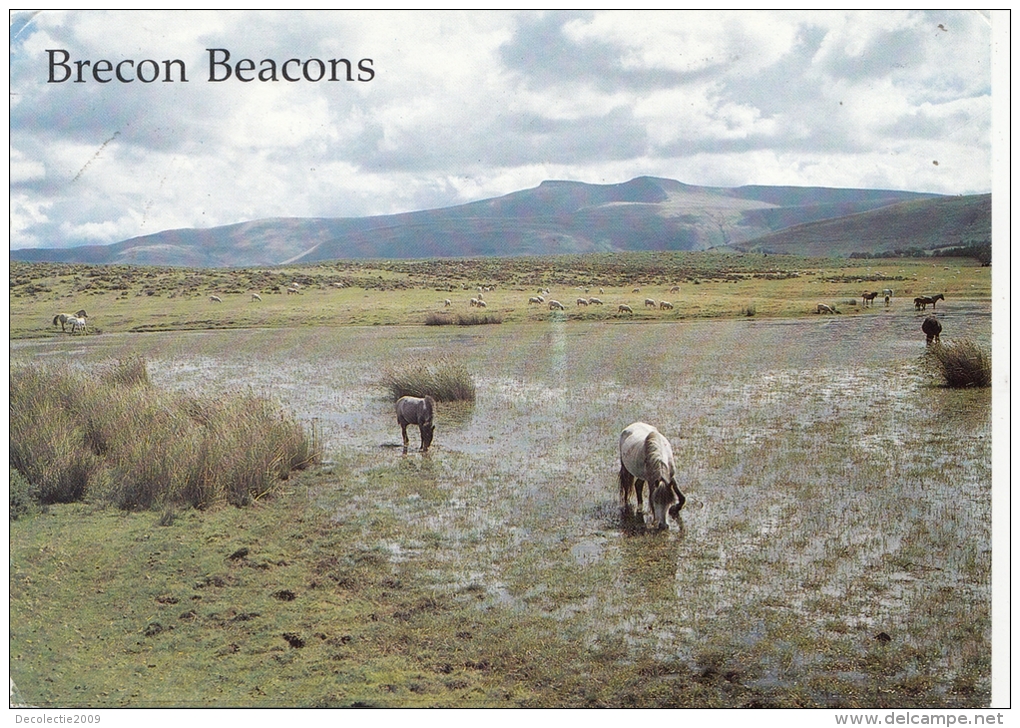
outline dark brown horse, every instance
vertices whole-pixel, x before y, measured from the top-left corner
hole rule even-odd
[[[943,294],[936,294],[933,296],[925,296],[914,298],[915,310],[926,310],[927,305],[932,305],[933,309],[935,309],[937,300],[945,300]]]
[[[435,426],[433,422],[435,403],[431,395],[424,398],[405,396],[397,400],[396,407],[398,422],[402,429],[403,449],[406,454],[409,443],[407,432],[408,424],[417,424],[419,428],[421,443],[420,451],[426,453],[434,438]]]
[[[874,291],[870,292],[866,292],[862,294],[863,305],[873,305],[874,300],[878,295],[878,291]]]
[[[942,327],[939,321],[933,316],[929,316],[924,319],[921,328],[926,336],[926,344],[930,346],[933,342],[940,343],[940,335]]]

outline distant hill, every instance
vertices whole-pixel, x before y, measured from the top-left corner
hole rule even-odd
[[[315,262],[334,259],[463,257],[537,255],[633,250],[701,250],[722,246],[739,246],[788,228],[883,209],[892,205],[948,199],[929,194],[882,190],[751,186],[734,188],[698,187],[663,178],[640,177],[623,184],[602,185],[548,180],[537,187],[495,198],[447,208],[366,218],[273,218],[206,229],[170,230],[109,245],[53,249],[24,249],[10,251],[11,260],[204,267],[233,267]]]
[[[851,215],[794,225],[773,233],[736,245],[738,249],[776,253],[828,257],[845,257],[855,253],[873,254],[893,251],[932,250],[945,247],[991,242],[991,194],[906,201]]]

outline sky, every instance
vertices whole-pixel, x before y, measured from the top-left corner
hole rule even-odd
[[[550,178],[613,185],[647,174],[704,186],[779,185],[878,188],[957,195],[989,192],[992,187],[992,17],[979,11],[759,12],[406,12],[45,11],[10,15],[10,248],[107,244],[168,229],[215,226],[271,217],[360,217],[451,206],[531,188]],[[222,63],[210,67],[210,48],[229,52],[230,79]],[[165,82],[165,61],[176,61],[171,79]],[[352,81],[343,66],[332,59],[352,61]]]

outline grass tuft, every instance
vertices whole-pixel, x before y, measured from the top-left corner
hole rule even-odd
[[[13,367],[10,374],[10,463],[32,484],[32,498],[42,504],[91,500],[131,510],[175,506],[204,507],[223,502],[241,506],[259,499],[291,472],[319,460],[318,438],[284,415],[277,405],[247,392],[201,402],[190,395],[160,391],[150,383],[144,360],[119,362],[93,377],[68,367],[46,368],[34,366]]]
[[[945,386],[952,388],[981,387],[991,387],[991,355],[970,339],[943,345],[937,344],[929,347],[924,356],[923,360],[928,370],[943,381]]]
[[[9,520],[15,520],[31,513],[35,510],[37,498],[36,490],[28,480],[16,469],[10,467],[9,472]]]
[[[407,364],[387,369],[381,377],[381,384],[388,392],[394,402],[403,396],[425,397],[430,396],[437,401],[475,401],[476,389],[472,377],[464,364],[447,359],[434,360],[420,359]]]

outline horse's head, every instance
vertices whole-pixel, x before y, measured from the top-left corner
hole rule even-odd
[[[422,450],[426,452],[430,446],[434,437],[435,427],[434,423],[429,423],[420,427],[422,442]]]
[[[667,482],[663,479],[659,479],[652,490],[650,499],[654,518],[654,526],[661,530],[667,528],[666,520],[667,514],[676,518],[686,499],[680,491],[674,478]]]

